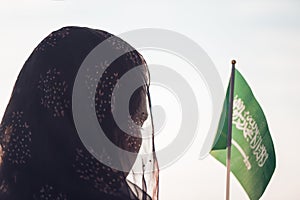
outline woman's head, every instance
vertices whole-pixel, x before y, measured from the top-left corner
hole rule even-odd
[[[109,41],[108,51],[122,51],[130,45],[106,32],[87,28],[75,27],[66,27],[52,33],[41,42],[30,56],[24,65],[17,79],[10,101],[3,118],[0,129],[1,158],[0,171],[0,199],[46,199],[52,197],[56,199],[135,199],[142,194],[146,198],[151,198],[144,189],[134,184],[136,191],[133,192],[126,181],[127,173],[113,168],[100,162],[91,153],[91,149],[85,147],[79,137],[73,120],[72,103],[73,85],[80,67],[87,55],[99,44],[105,40]],[[117,146],[128,151],[138,153],[142,144],[141,133],[137,127],[141,127],[143,122],[149,114],[147,106],[148,98],[149,76],[147,66],[143,58],[137,51],[134,50],[121,56],[112,62],[107,68],[105,61],[90,66],[85,75],[85,87],[88,92],[96,84],[96,92],[90,91],[86,97],[92,99],[94,103],[90,105],[91,110],[95,111],[99,123],[103,129],[106,136]],[[134,129],[129,127],[125,131],[119,127],[114,118],[114,109],[117,110],[119,104],[115,104],[116,97],[113,92],[117,88],[126,93],[126,85],[120,84],[120,78],[139,65],[143,67],[133,76],[132,81],[143,80],[143,84],[137,88],[131,97],[128,105],[129,115],[136,125]],[[102,152],[96,152],[105,157],[112,157],[113,152],[109,152],[104,148]],[[106,68],[100,79],[95,78],[97,73],[104,65]],[[131,167],[136,159],[134,158],[125,164]],[[125,158],[121,157],[113,157],[123,163]],[[151,147],[150,152],[155,148]]]

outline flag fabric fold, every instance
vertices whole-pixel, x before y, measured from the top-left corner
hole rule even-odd
[[[251,200],[255,200],[260,198],[265,190],[275,170],[276,162],[274,147],[265,116],[260,106],[254,96],[248,84],[238,70],[235,70],[234,94],[232,116],[232,137],[231,160],[231,171],[239,181]],[[229,85],[223,106],[223,110],[221,115],[217,132],[212,149],[210,154],[226,166],[227,142],[228,112],[229,104]]]

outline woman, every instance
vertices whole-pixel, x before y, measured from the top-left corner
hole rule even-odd
[[[106,32],[82,27],[65,27],[52,33],[39,44],[24,65],[17,79],[0,127],[0,200],[30,200],[34,199],[43,200],[87,200],[158,199],[158,169],[153,140],[153,129],[151,130],[150,145],[144,145],[141,130],[147,119],[152,123],[149,98],[149,76],[146,63],[140,54],[135,50],[128,52],[128,49],[132,49],[126,42]],[[109,165],[97,157],[92,147],[88,149],[81,139],[74,120],[72,95],[75,89],[74,84],[82,63],[93,49],[105,41],[107,51],[121,55],[110,63],[105,60],[100,60],[99,65],[90,66],[85,72],[85,88],[88,92],[86,98],[92,100],[89,106],[84,105],[83,109],[89,107],[96,112],[98,122],[106,136],[117,147],[129,152],[134,153],[135,157],[129,159],[103,147],[101,151],[95,152],[100,156],[126,167],[133,168],[130,172]],[[129,107],[130,118],[136,124],[132,129],[128,122],[128,128],[124,131],[117,123],[113,114],[115,98],[120,98],[114,95],[115,87],[127,92],[119,83],[122,76],[139,65],[141,70],[133,79],[144,80],[144,84],[137,89],[130,98]],[[134,168],[142,170],[146,165],[153,170],[147,174],[144,170],[140,173],[134,172],[133,165],[141,165]],[[151,155],[141,162],[137,162],[142,149]],[[101,70],[105,70],[99,80],[96,76]],[[94,94],[92,85],[96,88]]]

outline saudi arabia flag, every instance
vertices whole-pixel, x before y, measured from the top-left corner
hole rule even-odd
[[[239,72],[235,70],[234,90],[232,114],[232,139],[231,162],[231,171],[241,184],[247,193],[250,199],[259,199],[265,190],[270,180],[275,169],[276,162],[273,144],[268,127],[266,119],[262,110],[245,80]],[[217,132],[212,149],[210,154],[226,166],[227,142],[228,112],[229,104],[229,86],[228,88]]]

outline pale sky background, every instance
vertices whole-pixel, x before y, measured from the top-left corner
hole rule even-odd
[[[32,1],[28,0],[20,1],[0,0],[0,55],[1,60],[0,75],[0,116],[2,116],[9,99],[14,83],[22,66],[38,43],[51,32],[64,26],[71,25],[85,26],[105,30],[114,34],[119,34],[133,29],[151,27],[169,29],[183,34],[194,40],[204,49],[214,62],[225,86],[228,82],[230,70],[230,62],[232,58],[237,59],[237,67],[247,80],[266,115],[275,147],[277,159],[277,165],[273,177],[261,199],[267,200],[282,199],[296,200],[300,198],[300,161],[299,150],[300,132],[297,126],[300,121],[300,63],[300,1],[290,0],[216,1],[188,0],[180,1],[134,0],[106,1],[102,3],[98,1],[68,0],[55,1],[47,0]],[[226,168],[210,156],[203,160],[198,159],[203,139],[208,128],[211,115],[210,111],[207,107],[211,106],[208,95],[201,78],[198,91],[202,99],[200,107],[200,125],[196,140],[184,157],[171,166],[161,171],[160,182],[160,200],[170,200],[225,199],[225,178]],[[247,195],[232,175],[231,200],[247,199]],[[144,52],[145,56],[149,63],[174,63],[175,58]],[[161,136],[160,146],[166,146],[173,136],[169,133]],[[155,98],[154,93],[152,97],[157,104],[164,99]],[[175,113],[166,113],[170,116]]]

